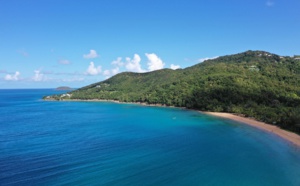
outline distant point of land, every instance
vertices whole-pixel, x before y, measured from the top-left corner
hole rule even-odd
[[[72,90],[74,89],[67,86],[61,86],[59,87],[58,87],[54,90]]]

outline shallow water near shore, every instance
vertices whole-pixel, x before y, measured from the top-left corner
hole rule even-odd
[[[249,126],[210,116],[193,111],[176,108],[150,107],[132,104],[122,104],[103,102],[54,102],[41,100],[42,96],[57,93],[53,90],[41,89],[43,90],[0,90],[0,185],[144,185],[271,185],[300,185],[300,148],[274,135]]]

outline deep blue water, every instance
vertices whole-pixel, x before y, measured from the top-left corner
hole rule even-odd
[[[50,102],[41,100],[41,96],[58,93],[52,90],[0,90],[0,185],[134,185],[138,186],[145,185],[212,185],[233,186],[252,185],[274,186],[279,185],[286,186],[290,185],[300,186],[300,149],[276,136],[245,125],[201,114],[195,111],[173,108],[148,107],[130,104],[121,104],[98,102]]]

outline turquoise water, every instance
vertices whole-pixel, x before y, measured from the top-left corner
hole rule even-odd
[[[138,105],[95,102],[47,102],[40,99],[43,95],[58,93],[52,90],[0,90],[0,185],[134,185],[138,186],[145,185],[231,185],[240,185],[300,186],[300,149],[274,135],[256,129],[251,127],[226,120],[222,120],[193,111],[175,108],[169,108],[147,107]]]

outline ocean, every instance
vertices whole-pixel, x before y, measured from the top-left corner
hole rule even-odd
[[[254,186],[258,185],[267,186],[300,186],[300,148],[274,135],[243,124],[202,114],[196,111],[177,108],[151,107],[133,104],[121,104],[105,102],[66,102],[44,101],[40,98],[46,95],[61,93],[50,89],[26,89],[22,90],[0,90],[0,186],[29,185],[89,185],[152,186],[169,185],[176,186],[191,185]]]

